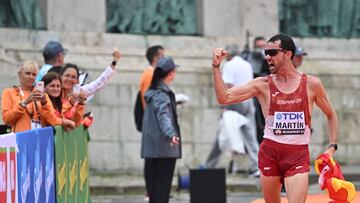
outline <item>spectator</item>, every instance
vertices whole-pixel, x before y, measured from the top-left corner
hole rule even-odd
[[[137,128],[141,133],[142,126],[143,114],[145,107],[146,103],[144,97],[145,92],[149,89],[155,68],[157,63],[160,58],[164,57],[164,49],[163,47],[159,45],[155,45],[148,48],[145,55],[149,63],[148,67],[144,70],[140,78],[139,86],[140,92],[141,106],[139,105],[135,105],[135,108],[139,108],[136,112],[140,113],[142,115],[134,115],[135,117],[135,122],[137,126]],[[145,196],[144,200],[147,201],[149,198],[147,184],[146,180],[145,178],[145,183],[146,189]],[[146,169],[144,166],[144,174]],[[140,109],[142,106],[141,111]]]
[[[62,118],[67,114],[66,110],[64,110],[63,105],[63,101],[66,104],[67,101],[62,99],[62,87],[61,76],[58,74],[54,72],[49,72],[41,79],[44,83],[45,91],[49,96],[50,99],[53,106],[54,113],[57,117]],[[84,111],[83,105],[79,105],[77,106],[83,109],[76,109],[79,111],[79,115],[78,115],[74,117],[69,117],[67,118],[72,120],[78,125],[80,124],[82,119],[82,115]]]
[[[181,140],[180,129],[178,124],[176,106],[175,95],[169,87],[169,84],[174,80],[176,73],[174,61],[169,57],[163,57],[158,62],[154,72],[149,90],[145,94],[145,99],[147,106],[144,113],[144,120],[142,132],[141,153],[141,157],[145,159],[145,177],[150,199],[150,203],[168,203],[172,180],[174,173],[176,161],[177,158],[181,158]]]
[[[36,78],[36,81],[40,81],[45,74],[49,71],[60,73],[63,65],[64,65],[64,60],[65,54],[68,50],[63,48],[61,44],[57,41],[49,41],[45,46],[43,50],[43,55],[45,63],[42,67]],[[103,72],[96,80],[82,87],[85,95],[90,99],[96,91],[105,86],[111,77],[115,72],[116,62],[121,58],[121,54],[119,50],[114,49],[113,54],[113,61]]]
[[[65,54],[68,50],[67,49],[63,49],[62,45],[57,41],[49,41],[45,46],[43,49],[43,55],[45,64],[42,66],[36,78],[36,81],[40,81],[45,74],[54,66],[56,66],[59,70],[64,63],[64,60]]]
[[[38,72],[38,67],[36,63],[31,61],[28,61],[19,67],[18,74],[20,85],[12,88],[7,88],[3,90],[2,99],[2,116],[5,124],[11,126],[11,132],[19,132],[42,127],[49,125],[62,125],[66,129],[70,129],[74,128],[74,122],[66,119],[62,119],[55,116],[49,97],[42,90],[34,88],[33,84],[34,84],[36,76]]]
[[[140,89],[143,107],[144,109],[146,104],[144,99],[144,95],[150,86],[150,85],[154,71],[155,68],[157,63],[160,58],[164,57],[164,49],[162,46],[158,45],[150,47],[149,47],[146,52],[146,57],[149,63],[149,65],[143,72],[140,78]]]
[[[138,131],[141,132],[142,126],[142,122],[143,112],[146,105],[144,98],[144,94],[148,89],[150,85],[154,70],[156,66],[157,62],[160,58],[164,57],[164,49],[163,47],[159,45],[154,45],[156,46],[149,47],[146,52],[146,57],[149,63],[149,65],[143,72],[140,78],[139,87],[139,91],[137,95],[134,107],[134,114],[135,124]],[[178,105],[179,104],[183,104],[191,100],[190,99],[186,94],[180,93],[175,95],[176,100]]]
[[[268,65],[266,61],[264,53],[264,49],[266,45],[266,41],[264,37],[258,36],[257,38],[256,36],[253,42],[253,51],[251,51],[247,58],[245,58],[252,66],[254,74],[254,78],[261,76],[265,76],[269,74],[270,73],[269,70]]]
[[[44,83],[45,91],[48,95],[50,99],[55,111],[54,112],[57,116],[58,117],[62,118],[62,89],[61,76],[58,74],[54,72],[48,72],[47,75],[46,73],[42,79],[42,80]]]
[[[224,106],[223,119],[219,122],[223,124],[220,128],[228,127],[228,136],[234,136],[228,138],[234,142],[230,144],[233,152],[232,160],[228,171],[234,173],[237,171],[237,165],[236,158],[239,153],[243,153],[245,152],[240,145],[245,145],[246,148],[252,163],[249,170],[249,175],[255,177],[259,177],[259,171],[257,168],[257,155],[259,147],[256,139],[255,118],[255,108],[252,99],[251,99],[238,103]],[[243,85],[253,79],[253,72],[250,64],[239,56],[240,53],[237,44],[232,44],[225,47],[228,52],[227,60],[222,71],[222,77],[227,87],[231,88],[239,85]],[[221,150],[219,144],[218,139],[219,133],[216,140],[213,148],[204,167],[212,168],[216,165],[221,154]],[[232,125],[223,122],[232,122],[233,119],[228,119],[224,116],[231,115],[227,113],[229,111],[236,112],[240,118],[238,124]],[[244,125],[240,125],[240,123],[244,123]],[[231,131],[236,133],[230,133]]]
[[[113,55],[113,60],[109,66],[104,70],[98,78],[91,82],[82,86],[81,85],[81,90],[85,95],[88,98],[94,95],[97,91],[106,86],[109,81],[116,71],[116,67],[118,62],[122,56],[121,52],[117,49],[116,48],[113,50],[112,57]],[[77,84],[79,83],[78,78],[79,80],[79,71],[77,71]]]
[[[97,79],[88,84],[79,87],[79,92],[73,92],[74,89],[79,82],[79,68],[76,66],[78,65],[67,63],[61,72],[62,86],[62,105],[62,109],[63,115],[67,118],[71,118],[72,120],[81,121],[84,111],[84,104],[87,99],[95,94],[99,90],[105,86],[115,72],[115,70],[117,63],[121,58],[121,54],[119,50],[115,49],[112,54],[113,60],[109,66],[105,70]]]
[[[254,49],[246,60],[252,65],[254,73],[254,78],[261,76],[266,76],[270,74],[270,72],[267,61],[266,60],[264,52],[264,49],[266,45],[266,41],[264,37],[259,36],[254,38],[253,45]],[[255,111],[256,129],[257,135],[257,139],[259,144],[262,142],[263,138],[264,131],[265,125],[265,120],[262,111],[261,106],[257,98],[256,97],[252,99],[254,99]]]
[[[77,65],[68,63],[65,66],[62,70],[61,74],[62,86],[62,108],[61,112],[63,112],[64,117],[69,119],[78,121],[75,125],[79,125],[84,113],[85,108],[84,103],[86,99],[86,96],[84,92],[73,92],[74,87],[78,84],[79,72]]]
[[[303,58],[303,56],[306,56],[307,54],[302,47],[298,46],[297,48],[296,46],[296,49],[294,57],[292,61],[293,64],[296,69],[300,66],[301,66]]]

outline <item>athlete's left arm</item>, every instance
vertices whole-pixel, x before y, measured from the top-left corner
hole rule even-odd
[[[338,132],[338,122],[337,115],[326,94],[326,92],[321,80],[315,77],[312,77],[311,80],[311,86],[310,86],[313,92],[314,96],[314,101],[316,105],[320,108],[327,118],[328,122],[329,138],[329,144],[331,144],[336,143]],[[328,153],[332,156],[335,151],[332,147],[325,152]]]

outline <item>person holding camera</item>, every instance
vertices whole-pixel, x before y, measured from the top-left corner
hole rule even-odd
[[[80,86],[79,81],[80,72],[78,66],[74,64],[68,63],[64,66],[61,71],[62,93],[62,112],[65,117],[77,121],[76,125],[80,124],[85,111],[84,105],[88,98],[93,96],[97,91],[106,86],[111,77],[115,72],[116,66],[122,55],[118,49],[114,49],[112,54],[113,60],[109,66],[105,70],[97,79],[87,84]]]
[[[45,74],[41,81],[44,83],[44,90],[48,95],[50,99],[51,103],[53,107],[53,113],[59,118],[67,118],[74,121],[76,125],[76,126],[80,124],[82,119],[81,115],[84,111],[83,106],[79,106],[82,108],[79,112],[78,116],[67,116],[69,117],[64,116],[63,107],[63,102],[62,87],[61,76],[55,72],[54,72],[49,71],[46,75]],[[73,114],[76,112],[70,112]],[[79,95],[77,95],[78,97],[79,99]]]
[[[61,125],[67,129],[71,129],[75,127],[75,123],[71,120],[59,118],[53,113],[53,108],[48,95],[44,92],[43,83],[40,83],[34,87],[35,78],[38,72],[38,65],[34,62],[28,61],[19,67],[18,74],[20,85],[4,89],[2,95],[2,117],[5,124],[11,126],[11,132],[19,132],[43,127],[49,125]]]
[[[80,125],[85,110],[85,106],[86,97],[85,93],[80,91],[78,83],[79,75],[79,70],[77,65],[68,63],[61,71],[62,93],[61,97],[62,105],[61,112],[64,117],[71,120],[76,121],[76,126]]]

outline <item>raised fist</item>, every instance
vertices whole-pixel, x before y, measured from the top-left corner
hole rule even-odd
[[[213,51],[213,65],[218,66],[219,66],[222,60],[227,56],[227,52],[222,48],[214,48]]]
[[[114,50],[112,54],[114,61],[118,62],[119,60],[122,56],[121,52],[116,48],[114,48]]]

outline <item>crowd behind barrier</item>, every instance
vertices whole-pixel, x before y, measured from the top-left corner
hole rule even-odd
[[[72,131],[66,131],[60,126],[43,128],[15,133],[11,133],[0,135],[0,202],[8,203],[33,202],[44,202],[48,203],[57,202],[91,202],[88,180],[89,169],[88,158],[88,148],[89,135],[88,130],[81,125]]]

